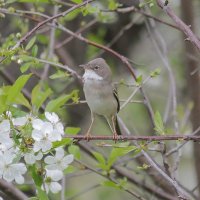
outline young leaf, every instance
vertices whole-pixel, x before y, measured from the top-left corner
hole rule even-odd
[[[106,161],[102,154],[101,154],[97,152],[92,152],[97,161],[101,164],[106,165]]]
[[[53,148],[62,147],[60,146],[64,147],[65,145],[69,145],[71,143],[72,139],[68,138],[64,138],[60,141],[53,142]]]
[[[37,195],[40,200],[49,200],[49,199],[45,191],[43,191],[40,187],[36,187],[37,189]]]
[[[123,156],[129,153],[129,152],[137,150],[137,147],[135,146],[127,146],[129,147],[119,148],[113,148],[113,151],[112,149],[110,156],[109,154],[108,162],[108,166],[111,167],[114,162],[121,156]]]
[[[38,170],[36,167],[36,165],[33,165],[29,167],[29,169],[31,173],[33,180],[36,186],[41,187],[42,183],[43,183],[43,179],[42,176],[40,176],[37,170]]]
[[[32,91],[31,98],[32,104],[36,109],[37,110],[41,107],[45,100],[52,94],[52,90],[49,88],[45,90],[47,91],[42,91],[41,85],[39,84],[35,86]]]
[[[67,127],[65,130],[66,135],[67,134],[74,135],[78,134],[81,129],[78,127]]]
[[[26,51],[30,49],[34,44],[36,40],[36,39],[35,35],[28,43],[25,48]]]
[[[15,102],[16,98],[19,94],[21,90],[24,86],[31,76],[33,74],[29,74],[27,75],[23,75],[19,77],[11,87],[8,92],[7,101],[9,103]]]
[[[67,95],[64,95],[57,98],[53,100],[52,100],[49,102],[48,103],[45,110],[49,112],[54,112],[56,111],[68,101],[72,96],[71,94]]]
[[[50,76],[48,77],[51,79],[55,79],[62,78],[69,77],[69,74],[66,72],[59,70],[58,71]]]
[[[73,2],[77,4],[83,3],[81,2],[84,0],[70,0]]]
[[[142,81],[143,81],[143,78],[141,74],[140,77],[139,75],[136,79],[136,82],[138,86],[141,85]]]
[[[111,187],[117,189],[121,189],[120,186],[112,181],[105,181],[101,183],[102,186]]]
[[[36,46],[35,44],[32,49],[32,56],[35,57],[37,56],[38,48],[37,44]]]
[[[20,67],[21,74],[22,73],[23,73],[27,71],[30,67],[34,65],[34,62],[28,62],[24,64]]]
[[[164,135],[165,134],[165,130],[162,118],[159,112],[157,110],[154,116],[154,122],[155,126],[154,129],[158,135]]]
[[[31,110],[31,104],[30,106],[29,102],[24,95],[20,92],[17,96],[15,100],[15,103],[21,105],[22,105]]]
[[[77,145],[71,145],[71,147],[70,145],[68,149],[69,153],[73,154],[76,159],[80,159],[81,158],[80,149]]]

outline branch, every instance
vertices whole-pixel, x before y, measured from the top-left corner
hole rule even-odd
[[[28,197],[22,192],[16,188],[13,184],[9,183],[8,182],[1,179],[0,182],[0,190],[10,197],[11,199],[20,200],[28,200]]]
[[[13,50],[17,48],[23,43],[36,31],[44,25],[51,21],[60,17],[63,17],[74,10],[79,8],[93,1],[94,0],[87,0],[80,4],[78,4],[65,11],[51,17],[50,17],[43,21],[37,24],[37,26],[36,26],[23,36],[16,44],[12,49]]]
[[[145,136],[123,135],[118,135],[117,138],[117,140],[126,141],[126,140],[143,141],[172,141],[176,140],[185,141],[190,141],[199,142],[200,140],[200,136],[196,135],[174,135],[156,136]],[[70,138],[78,140],[113,140],[113,136],[111,135],[107,136],[107,135],[90,136],[88,139],[85,135],[66,135],[65,138]]]
[[[159,7],[164,10],[167,14],[176,24],[179,29],[180,30],[187,36],[187,40],[191,41],[191,43],[195,45],[200,52],[200,41],[196,35],[194,34],[190,28],[190,26],[185,24],[174,12],[168,5],[166,6],[165,6],[163,1],[161,0],[156,0]]]

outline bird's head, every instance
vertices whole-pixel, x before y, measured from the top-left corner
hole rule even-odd
[[[83,76],[84,81],[85,80],[87,79],[100,80],[106,80],[110,81],[111,80],[111,76],[112,74],[110,68],[106,62],[103,58],[97,58],[85,64],[79,66],[83,68],[84,68],[85,72]]]

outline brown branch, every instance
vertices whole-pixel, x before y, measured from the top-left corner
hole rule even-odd
[[[130,136],[124,135],[118,135],[117,140],[124,141],[128,140],[141,141],[172,141],[176,140],[185,141],[193,141],[195,142],[200,141],[200,136],[196,135],[173,135],[155,136],[140,136],[128,135]],[[91,136],[90,135],[89,140],[113,140],[113,136],[111,135],[107,136],[107,135],[97,135],[95,136]],[[84,135],[66,135],[65,138],[70,138],[78,140],[88,140],[88,138]]]
[[[78,4],[65,11],[51,17],[50,17],[43,21],[39,23],[32,29],[30,30],[32,31],[27,32],[16,44],[12,49],[12,50],[17,48],[23,43],[36,31],[44,25],[51,21],[60,17],[63,17],[74,10],[79,8],[93,1],[94,0],[87,0],[80,4]]]
[[[186,25],[174,12],[168,5],[166,6],[165,6],[163,1],[161,0],[156,0],[159,7],[164,10],[167,14],[176,24],[179,29],[180,30],[187,36],[187,40],[189,40],[192,44],[196,46],[196,47],[200,52],[200,41],[196,35],[194,34],[190,28],[190,25]]]
[[[149,18],[151,18],[158,22],[166,25],[176,29],[179,29],[177,26],[162,20],[158,18],[143,11],[138,9],[134,6],[130,6],[132,7],[123,8],[119,8],[115,11],[121,13],[136,12],[141,14]]]
[[[18,189],[12,184],[7,182],[8,181],[0,180],[0,190],[10,197],[11,199],[20,200],[28,200],[28,197],[22,192]]]

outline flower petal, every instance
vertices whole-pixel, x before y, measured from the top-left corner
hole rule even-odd
[[[42,127],[44,122],[42,120],[38,119],[33,119],[32,121],[32,125],[34,129],[41,130]]]
[[[57,115],[57,113],[56,115],[53,111],[53,113],[45,112],[45,116],[50,122],[54,124],[58,122],[59,121],[59,117]]]
[[[50,177],[53,181],[58,181],[62,179],[63,177],[63,172],[59,170],[45,170],[47,171],[46,175],[48,176],[46,177]]]
[[[57,148],[56,151],[56,152],[55,156],[56,160],[61,160],[64,156],[64,149],[60,147],[61,148]]]
[[[45,163],[47,164],[51,164],[55,163],[55,158],[52,156],[47,156],[44,160]]]
[[[62,186],[58,183],[56,182],[52,182],[50,185],[50,189],[52,193],[57,193],[62,190]]]
[[[74,158],[75,157],[71,154],[66,156],[65,156],[62,161],[62,165],[64,166],[68,166],[69,164],[73,162]]]
[[[28,118],[26,117],[19,117],[17,118],[13,118],[12,121],[14,126],[22,126],[26,124],[28,120]]]
[[[44,137],[44,135],[42,131],[40,130],[36,130],[35,128],[32,132],[32,136],[34,140],[39,141]]]
[[[3,132],[10,132],[10,124],[9,120],[3,120],[0,124],[0,130],[1,134]]]

